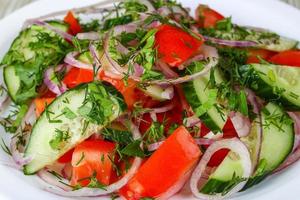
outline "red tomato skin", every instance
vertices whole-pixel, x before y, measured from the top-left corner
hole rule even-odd
[[[300,50],[291,50],[287,51],[281,52],[275,55],[269,59],[269,62],[280,65],[286,65],[291,66],[300,67]]]
[[[228,155],[229,151],[228,149],[222,149],[213,154],[213,155],[208,163],[208,166],[212,167],[216,167],[220,165],[221,163],[225,158]],[[223,133],[223,138],[226,139],[237,137],[238,137],[238,135],[230,119],[231,118],[228,118],[225,125],[224,124]]]
[[[112,156],[115,148],[115,144],[110,142],[99,140],[87,140],[76,146],[73,153],[72,160],[72,164],[73,168],[72,173],[71,185],[75,185],[79,184],[82,186],[87,186],[90,181],[88,178],[92,176],[96,172],[97,174],[96,179],[101,183],[109,186],[112,174],[112,170],[113,170],[111,161],[108,156]]]
[[[193,138],[185,128],[182,126],[177,129],[174,132],[150,157],[141,167],[135,175],[127,184],[127,185],[120,190],[120,194],[127,200],[136,200],[142,197],[153,197],[155,198],[162,194],[177,183],[197,162],[201,156],[201,152],[198,147]]]
[[[260,59],[257,57],[263,58],[261,59],[266,60],[270,59],[274,54],[275,56],[275,52],[273,52],[268,50],[260,49],[252,49],[247,52],[249,52],[248,55],[247,64],[256,63],[260,63]]]
[[[170,25],[161,25],[158,30],[155,36],[155,45],[158,51],[158,54],[161,59],[172,67],[177,67],[188,59],[195,54],[203,42],[203,40],[200,41],[181,29]]]
[[[73,155],[74,149],[72,149],[70,150],[58,159],[58,162],[61,163],[65,164],[66,163],[70,163],[72,161],[72,157]]]
[[[199,5],[197,9],[196,10],[196,19],[200,27],[205,28],[212,28],[216,26],[217,22],[224,19],[224,18],[225,17],[216,11],[212,9],[205,5]]]
[[[68,32],[73,35],[77,35],[75,34],[82,32],[82,29],[78,21],[74,15],[72,11],[69,11],[65,17],[63,21],[69,25],[69,28]]]
[[[92,81],[93,81],[94,77],[93,71],[91,70],[84,69],[78,68],[73,67],[65,76],[63,80],[63,81],[67,86],[69,88],[73,88],[79,85],[80,84],[84,83],[88,83]]]

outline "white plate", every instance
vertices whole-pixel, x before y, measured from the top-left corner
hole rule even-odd
[[[227,16],[233,15],[233,21],[245,25],[257,26],[270,29],[282,35],[296,39],[300,41],[300,30],[299,26],[300,18],[300,11],[281,2],[273,0],[254,0],[250,1],[242,0],[221,0],[217,1],[207,0],[181,0],[185,6],[193,8],[199,3],[205,3],[216,9],[221,13]],[[21,9],[11,15],[0,21],[0,58],[6,52],[15,36],[17,35],[24,20],[30,18],[46,14],[53,11],[86,5],[97,1],[94,0],[72,0],[45,0],[36,2]],[[291,200],[300,199],[300,162],[282,173],[270,178],[259,185],[246,192],[240,194],[233,198],[236,200],[282,200],[283,198]],[[0,165],[0,199],[10,200],[12,199],[33,200],[37,199],[50,200],[64,199],[41,190],[36,187],[33,177],[26,177],[19,171]],[[8,158],[1,150],[0,155],[0,161]],[[183,196],[178,196],[171,199],[183,199]],[[1,129],[1,135],[6,134]],[[191,197],[185,199],[195,199]],[[273,155],[276,156],[276,151]]]

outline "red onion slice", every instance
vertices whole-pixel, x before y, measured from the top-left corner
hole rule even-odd
[[[27,112],[22,121],[21,126],[17,129],[16,133],[11,139],[10,145],[10,149],[12,154],[12,158],[13,160],[19,168],[20,169],[25,165],[31,162],[32,158],[30,157],[24,157],[24,149],[20,150],[18,145],[19,141],[18,135],[22,135],[22,139],[23,139],[27,140],[29,136],[30,132],[29,130],[25,132],[25,131],[22,130],[24,126],[32,121],[35,121],[35,113],[34,115],[35,109],[35,104],[33,103],[32,102]]]
[[[66,86],[63,82],[59,83],[55,83],[53,80],[53,79],[55,76],[55,72],[58,71],[63,70],[61,69],[65,66],[61,65],[59,65],[57,68],[51,67],[46,70],[44,76],[44,83],[48,88],[49,90],[58,95],[60,95],[66,91],[67,91],[67,87]]]
[[[227,40],[216,38],[211,37],[207,36],[203,36],[205,40],[209,41],[216,44],[228,46],[233,47],[253,47],[257,46],[257,43],[253,41],[239,41]]]
[[[294,144],[293,151],[299,147],[300,143],[300,113],[298,112],[288,112],[288,115],[293,119],[294,123],[295,139]]]
[[[165,76],[165,77],[169,79],[170,78],[176,78],[180,76],[175,72],[164,62],[160,60],[156,63],[156,68],[158,68]]]
[[[250,119],[239,112],[230,112],[229,116],[236,131],[239,137],[244,137],[248,135],[250,133],[251,125]]]
[[[94,40],[94,41],[102,39],[100,37],[100,33],[96,32],[87,32],[85,33],[79,33],[75,36],[80,40]]]
[[[90,64],[84,63],[77,60],[76,59],[75,57],[80,54],[78,53],[80,52],[72,52],[68,53],[64,60],[64,62],[74,67],[79,68],[93,70],[93,66]]]
[[[225,148],[230,150],[234,152],[239,155],[240,159],[243,169],[243,173],[242,177],[244,178],[248,178],[251,176],[252,172],[252,165],[249,151],[242,141],[236,138],[231,138],[233,139],[226,139],[214,142],[214,143],[210,145],[204,154],[195,170],[194,171],[191,178],[190,184],[190,188],[194,196],[200,199],[211,199],[215,200],[224,199],[239,191],[243,188],[246,183],[246,181],[244,181],[235,186],[231,191],[224,195],[221,194],[209,195],[199,192],[198,183],[200,179],[203,175],[207,166],[207,164],[214,153],[219,150]]]
[[[288,157],[274,172],[275,173],[279,172],[296,162],[300,159],[300,145],[299,141],[300,131],[300,113],[298,112],[288,112],[289,116],[293,119],[294,123],[295,136],[295,140],[293,149],[292,153]]]
[[[204,59],[204,56],[201,54],[199,54],[195,56],[186,61],[182,64],[179,66],[177,67],[181,70],[182,70],[186,68],[188,66],[194,62],[200,61]]]
[[[56,33],[65,39],[69,41],[72,41],[73,40],[73,36],[57,28],[56,28],[45,22],[37,20],[30,20],[32,21],[28,21],[28,25],[34,24],[40,26],[44,27]]]
[[[10,99],[6,89],[1,85],[0,86],[0,113],[4,111],[8,108],[11,103],[11,99]]]
[[[201,121],[196,115],[194,115],[185,119],[184,123],[186,127],[192,127],[202,122]]]
[[[57,184],[58,180],[57,178],[53,176],[47,177],[47,182],[49,185],[43,189],[45,190],[52,193],[62,196],[71,197],[89,197],[104,196],[112,193],[117,191],[125,185],[134,175],[139,168],[142,162],[142,158],[136,157],[133,162],[131,167],[127,173],[121,179],[116,182],[105,187],[105,190],[101,189],[91,188],[85,188],[87,187],[78,190],[72,191],[71,189],[73,188],[63,188],[57,187],[58,185]],[[141,135],[138,128],[132,123],[131,122],[130,127],[131,131],[135,140],[140,139]],[[69,181],[63,179],[59,181],[62,181],[66,183]],[[53,184],[54,179],[56,181]],[[51,181],[49,180],[51,177]],[[67,189],[66,191],[64,190]]]
[[[191,81],[197,78],[205,75],[210,72],[211,68],[215,67],[218,63],[218,57],[219,59],[218,53],[216,48],[210,46],[204,45],[202,45],[202,49],[205,59],[209,61],[208,62],[203,70],[194,74],[191,75],[187,75],[182,77],[170,79],[162,80],[148,81],[149,84],[156,84],[160,85],[173,84],[180,84],[186,82]]]

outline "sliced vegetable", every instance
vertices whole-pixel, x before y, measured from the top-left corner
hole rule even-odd
[[[239,71],[241,78],[241,82],[254,90],[258,96],[262,97],[270,101],[275,100],[280,102],[286,109],[291,110],[299,110],[300,108],[299,93],[300,95],[300,83],[298,80],[300,73],[300,69],[295,67],[278,65],[266,64],[252,64],[248,65],[240,66]]]
[[[65,40],[54,32],[43,27],[34,25],[21,32],[17,38],[15,39],[8,52],[4,57],[2,63],[8,65],[4,69],[3,73],[5,82],[10,96],[15,103],[20,104],[24,103],[28,100],[37,95],[36,88],[42,83],[45,69],[52,65],[57,64],[64,57],[71,47]],[[48,23],[65,32],[67,25],[54,21]]]
[[[249,152],[247,148],[240,140],[236,138],[226,139],[218,141],[214,143],[207,149],[200,162],[194,171],[191,178],[190,185],[191,190],[194,196],[200,199],[224,199],[237,192],[243,188],[246,183],[246,179],[249,178],[252,172],[252,166]],[[211,177],[214,177],[207,183],[209,185],[199,188],[198,184],[203,175],[208,162],[213,154],[220,149],[227,149],[231,150],[233,157],[229,158],[230,154],[222,163]],[[227,182],[226,186],[222,184]],[[217,179],[221,177],[221,181]],[[204,189],[204,192],[201,190]],[[216,179],[213,178],[217,177]]]
[[[197,145],[194,140],[186,129],[182,126],[177,129],[174,132],[159,148],[142,166],[138,171],[134,177],[127,183],[127,185],[120,190],[121,195],[128,200],[139,199],[147,197],[152,198],[157,198],[171,189],[175,185],[188,173],[190,173],[190,171],[196,163],[201,155],[201,153]],[[180,188],[179,186],[175,192],[173,189],[172,193],[168,193],[168,195],[163,198],[167,199],[177,192]]]
[[[203,42],[203,40],[197,39],[181,29],[170,25],[163,25],[158,28],[158,31],[155,36],[155,41],[159,56],[163,61],[167,63],[172,67],[176,67],[183,63],[192,56],[194,55]]]
[[[284,65],[300,67],[300,50],[291,50],[287,51],[281,52],[275,55],[269,59],[269,62],[280,65]]]
[[[260,182],[274,170],[285,160],[293,149],[294,141],[294,135],[293,122],[285,112],[280,107],[273,103],[269,103],[262,111],[262,124],[263,128],[261,148],[260,151],[258,164],[254,173],[245,186],[244,190],[257,184]],[[254,150],[252,153],[256,154]],[[273,154],[276,153],[276,156]]]
[[[113,143],[100,140],[95,140],[93,141],[85,141],[75,147],[72,159],[72,164],[73,168],[72,173],[71,185],[75,186],[77,185],[86,186],[91,183],[92,178],[96,178],[99,185],[109,185],[113,171],[113,164],[111,160],[114,156],[115,143]]]
[[[25,151],[25,156],[32,158],[32,161],[28,164],[24,166],[24,174],[32,174],[36,172],[47,165],[51,164],[72,148],[83,141],[94,133],[102,129],[105,125],[113,120],[121,114],[124,110],[124,106],[122,99],[114,89],[110,86],[105,86],[98,82],[94,83],[86,84],[80,87],[70,90],[57,98],[47,107],[33,127],[31,135]]]
[[[38,118],[41,114],[42,113],[44,112],[45,108],[53,102],[55,98],[51,98],[51,97],[49,98],[36,98],[34,101],[36,109],[35,112],[36,110],[36,115]]]
[[[70,10],[64,18],[64,22],[68,24],[69,26],[68,32],[73,35],[77,35],[75,34],[82,32],[82,29],[80,24],[78,20],[74,15],[75,14],[71,11]]]
[[[275,56],[275,52],[269,51],[270,50],[258,49],[250,49],[248,55],[247,64],[257,63],[261,63],[261,59],[265,60],[269,60],[274,54]]]
[[[219,21],[223,19],[225,17],[216,11],[212,9],[205,5],[199,5],[196,10],[196,19],[200,27],[207,28],[215,27],[218,21]]]
[[[229,112],[222,108],[222,106],[218,105],[217,98],[217,89],[212,87],[209,85],[210,79],[210,72],[206,75],[198,78],[190,82],[184,83],[184,92],[187,100],[193,109],[195,113],[208,128],[212,131],[216,133],[221,132],[227,120],[228,113]],[[213,69],[216,83],[222,83],[224,80],[223,76],[220,70],[216,68]]]
[[[88,83],[93,81],[94,79],[94,74],[92,70],[85,69],[79,68],[77,68],[73,67],[65,76],[62,82],[66,84],[68,88],[73,88],[83,83]]]

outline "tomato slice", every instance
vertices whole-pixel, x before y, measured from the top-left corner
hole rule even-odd
[[[275,56],[275,52],[269,51],[270,50],[258,49],[252,49],[247,52],[249,52],[248,55],[247,64],[256,63],[260,63],[260,61],[258,57],[262,58],[262,59],[266,60],[270,59],[274,54]]]
[[[69,88],[73,88],[82,83],[87,83],[93,81],[94,77],[93,71],[91,70],[84,69],[78,68],[73,67],[65,76],[63,80],[63,81],[67,86]]]
[[[196,10],[196,19],[201,28],[212,28],[216,26],[217,22],[224,19],[224,16],[219,13],[216,11],[212,9],[205,5],[199,5],[197,9]]]
[[[38,98],[34,99],[35,107],[36,107],[35,112],[37,117],[39,117],[43,111],[44,111],[46,106],[50,104],[55,98],[51,97],[47,98]]]
[[[72,173],[71,185],[75,185],[79,184],[82,186],[86,186],[90,183],[90,179],[96,172],[96,177],[99,182],[105,185],[110,184],[110,180],[112,173],[113,169],[113,165],[111,161],[109,156],[113,156],[114,151],[115,147],[115,144],[110,142],[99,140],[88,140],[76,146],[72,158],[72,164],[73,168]]]
[[[300,67],[300,50],[291,50],[287,51],[281,52],[275,55],[269,59],[269,62],[280,65],[286,65],[291,66]]]
[[[65,17],[63,21],[69,25],[69,29],[68,32],[73,35],[77,35],[75,34],[82,32],[82,29],[78,20],[74,15],[72,11],[69,11]]]
[[[58,162],[61,163],[70,163],[72,161],[72,157],[73,155],[74,149],[72,149],[70,150],[58,159]]]
[[[166,139],[166,140],[151,156],[141,167],[135,175],[120,191],[121,195],[128,200],[137,200],[143,197],[151,197],[155,198],[158,197],[180,181],[182,177],[188,173],[197,162],[200,156],[201,156],[201,152],[198,147],[193,138],[185,128],[182,126],[175,130],[173,134]]]
[[[229,152],[229,150],[227,149],[222,149],[214,153],[209,162],[208,161],[208,166],[212,167],[216,167],[220,165],[221,163],[225,158]],[[228,138],[227,139],[231,138],[238,137],[238,135],[230,119],[231,118],[228,118],[224,126],[223,131],[223,137],[224,139]]]
[[[177,67],[191,57],[199,48],[203,42],[203,40],[199,40],[189,34],[181,29],[170,25],[161,25],[158,29],[158,31],[155,36],[155,44],[157,48],[159,57],[165,62],[169,64],[172,67]]]

